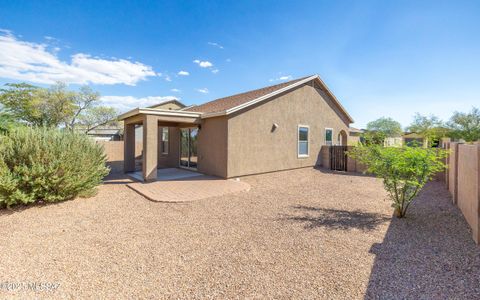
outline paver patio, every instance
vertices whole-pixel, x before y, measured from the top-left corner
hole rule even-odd
[[[442,184],[434,182],[427,186],[405,220],[391,220],[390,202],[386,201],[381,182],[371,177],[335,174],[313,169],[300,169],[241,178],[252,187],[248,193],[236,193],[191,202],[175,203],[160,203],[149,201],[125,186],[132,181],[119,178],[105,182],[96,197],[55,204],[0,212],[0,247],[2,258],[0,282],[53,282],[61,284],[55,292],[9,291],[0,288],[0,297],[85,298],[314,298],[330,299],[395,298],[401,299],[480,298],[480,251],[471,238],[467,224],[450,199]]]
[[[143,196],[150,200],[158,202],[189,202],[214,197],[218,197],[233,193],[248,192],[250,188],[249,184],[239,180],[227,179],[223,179],[216,177],[195,174],[197,175],[188,177],[182,177],[172,180],[161,180],[154,182],[147,183],[139,182],[130,183],[126,185]]]

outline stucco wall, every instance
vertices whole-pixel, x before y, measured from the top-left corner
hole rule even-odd
[[[241,113],[228,117],[228,177],[232,177],[311,166],[319,164],[320,149],[325,143],[325,128],[333,128],[333,140],[335,144],[340,130],[348,131],[348,122],[335,106],[330,98],[323,91],[319,91],[309,83],[301,86],[290,92],[282,94],[268,101]],[[298,125],[309,125],[309,158],[298,158],[297,151],[297,145]],[[278,124],[278,128],[272,130],[273,123]]]
[[[181,107],[178,103],[172,102],[168,103],[162,104],[155,106],[153,106],[150,108],[157,109],[174,110],[178,110],[184,107],[182,105]]]
[[[457,190],[456,192],[457,184],[457,176],[456,172],[458,171],[457,168],[457,163],[458,155],[457,150],[458,144],[456,143],[451,143],[448,147],[450,151],[450,152],[448,160],[448,166],[447,170],[449,179],[447,180],[448,184],[448,188],[450,192],[452,195],[453,202],[456,203],[457,197]]]
[[[472,230],[473,239],[479,244],[480,238],[480,152],[480,145],[450,143],[446,143],[445,148],[450,150],[450,154],[448,158],[448,172],[446,172],[447,177],[445,181],[452,196],[453,200],[459,207]]]
[[[228,122],[226,117],[216,117],[202,120],[201,128],[198,134],[198,169],[201,173],[223,177],[227,177],[227,146]]]
[[[360,133],[349,133],[348,140],[348,145],[355,146],[356,146],[361,142],[361,138]]]
[[[111,173],[123,173],[124,147],[124,141],[97,141],[97,144],[101,145],[104,149],[104,151],[107,157],[107,166],[111,168]],[[141,142],[137,142],[135,145],[135,156],[140,157],[142,153],[143,146]]]
[[[159,127],[158,132],[158,139],[159,143],[158,148],[158,168],[178,167],[179,163],[179,150],[180,132],[179,128],[175,127],[169,127],[169,139],[168,143],[169,145],[168,154],[163,154],[161,147],[162,131],[162,127]]]
[[[475,145],[459,145],[458,150],[458,189],[457,196],[458,194],[457,205],[461,210],[472,229],[474,238],[477,243],[479,242],[479,203],[480,199],[479,190],[479,166],[480,156],[479,158],[480,147]]]

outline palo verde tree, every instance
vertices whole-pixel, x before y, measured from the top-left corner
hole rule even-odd
[[[78,120],[78,127],[82,129],[86,133],[87,133],[100,126],[107,125],[117,125],[116,117],[118,114],[117,110],[112,107],[100,106],[93,106],[85,110],[84,113],[80,114]]]
[[[33,126],[50,127],[63,127],[71,129],[75,129],[76,125],[80,125],[82,130],[85,128],[85,120],[88,120],[88,128],[107,124],[114,121],[117,114],[115,108],[100,106],[100,94],[95,92],[88,87],[83,87],[78,91],[69,91],[64,83],[58,83],[47,89],[34,86],[24,83],[19,84],[7,84],[5,88],[0,89],[0,112],[9,116],[16,121],[25,124]]]
[[[367,172],[374,174],[378,177],[383,179],[383,183],[389,197],[392,201],[395,216],[399,218],[405,217],[408,208],[423,186],[437,173],[443,170],[446,167],[442,160],[446,157],[447,151],[440,149],[414,147],[383,147],[379,145],[375,145],[363,146],[361,145],[348,152],[349,156],[359,161],[367,167]]]
[[[450,130],[450,136],[454,138],[463,139],[468,142],[480,141],[480,109],[473,107],[469,113],[455,112],[447,124]]]

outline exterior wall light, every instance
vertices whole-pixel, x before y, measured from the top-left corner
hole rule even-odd
[[[271,130],[271,132],[273,132],[280,126],[276,123],[273,123]]]

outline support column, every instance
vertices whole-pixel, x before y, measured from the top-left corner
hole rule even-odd
[[[158,117],[151,115],[145,115],[143,123],[143,161],[142,165],[143,177],[145,182],[149,181],[153,181],[157,179],[158,155]]]
[[[130,172],[134,172],[135,170],[135,142],[136,144],[135,137],[135,124],[124,124],[124,171],[125,173]]]

